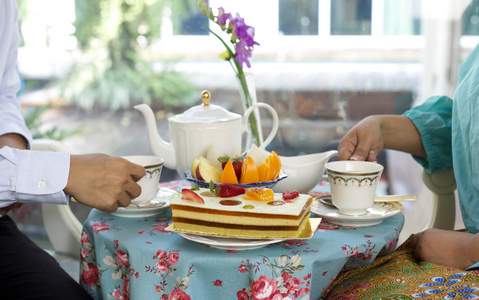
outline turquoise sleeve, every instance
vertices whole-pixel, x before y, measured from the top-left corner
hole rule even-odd
[[[421,105],[405,112],[403,115],[409,118],[415,125],[421,137],[427,156],[426,158],[417,156],[412,156],[416,161],[423,166],[426,171],[431,173],[436,171],[453,169],[452,158],[452,136],[451,132],[453,100],[446,96],[436,96],[428,99]]]
[[[477,270],[479,269],[479,262],[476,263],[469,267],[464,270],[468,271]]]

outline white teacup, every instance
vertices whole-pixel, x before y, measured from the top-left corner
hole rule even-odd
[[[338,209],[340,214],[357,216],[366,214],[368,209],[374,205],[377,185],[379,181],[384,168],[383,166],[377,163],[362,161],[337,161],[327,163],[325,166],[330,184],[332,202]]]
[[[137,183],[141,186],[141,194],[137,197],[131,200],[132,203],[139,204],[146,203],[154,199],[158,193],[159,189],[159,181],[164,161],[163,158],[155,156],[139,155],[134,156],[124,156],[122,157],[145,168],[146,175],[140,179]]]

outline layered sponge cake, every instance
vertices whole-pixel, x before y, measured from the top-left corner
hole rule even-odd
[[[311,196],[301,194],[293,199],[284,199],[282,194],[274,193],[274,197],[265,201],[254,200],[246,194],[225,198],[217,196],[208,190],[202,188],[193,192],[202,199],[204,203],[184,199],[180,197],[170,200],[170,205],[172,210],[174,230],[189,233],[246,238],[299,238],[311,233],[311,227],[309,223]]]

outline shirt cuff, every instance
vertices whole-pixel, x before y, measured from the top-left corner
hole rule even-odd
[[[18,167],[17,188],[16,192],[18,202],[26,203],[41,202],[46,203],[65,204],[69,204],[69,197],[63,191],[68,181],[69,170],[70,166],[70,154],[65,152],[27,151],[20,151],[21,156]]]

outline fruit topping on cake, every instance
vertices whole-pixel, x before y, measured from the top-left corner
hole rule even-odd
[[[193,191],[189,189],[182,189],[182,196],[181,198],[185,200],[188,200],[199,203],[204,203],[204,202],[203,198]]]
[[[248,200],[267,201],[273,201],[274,199],[274,193],[272,189],[266,188],[248,188],[246,191],[246,196],[243,197]]]
[[[213,192],[218,196],[223,198],[227,198],[245,194],[245,189],[242,187],[234,184],[228,183],[221,183],[215,188]]]
[[[283,199],[286,200],[291,200],[295,198],[299,197],[299,192],[296,190],[292,190],[294,191],[286,191],[282,193]]]

